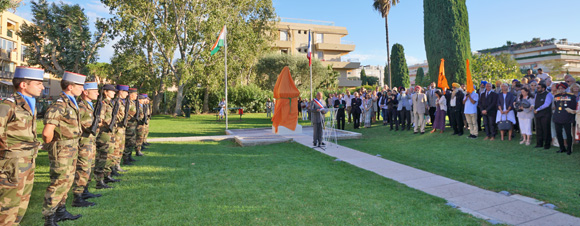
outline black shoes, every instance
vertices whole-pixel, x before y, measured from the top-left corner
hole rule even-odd
[[[129,160],[129,158],[123,158],[122,160],[122,164],[125,165],[133,165],[132,161]]]
[[[86,200],[82,198],[82,194],[75,194],[74,197],[72,204],[73,207],[85,207],[94,206],[95,204],[96,203],[86,201]]]
[[[44,217],[45,221],[44,226],[58,226],[58,224],[56,222],[56,218],[55,214],[51,214],[53,215],[46,216]]]
[[[144,155],[141,151],[137,151],[135,155],[138,156],[143,156]]]
[[[101,181],[97,181],[96,188],[97,189],[110,189],[114,187],[107,185],[102,179]]]
[[[120,179],[116,179],[112,178],[109,174],[109,176],[106,176],[103,181],[104,182],[108,184],[109,183],[114,183],[122,181]]]
[[[97,198],[103,196],[100,194],[95,194],[91,193],[88,191],[88,187],[85,187],[83,192],[82,194],[82,198],[86,200],[87,199],[93,198]]]
[[[77,215],[73,215],[67,211],[65,205],[62,205],[58,207],[55,214],[55,222],[70,220],[74,220],[78,219],[83,216],[79,214]]]
[[[472,139],[476,139],[478,137],[476,136],[471,134],[466,138]]]

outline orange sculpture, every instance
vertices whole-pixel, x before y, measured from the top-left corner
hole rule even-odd
[[[296,87],[292,78],[288,67],[286,66],[282,71],[279,76],[275,85],[273,94],[276,101],[275,104],[274,116],[272,118],[273,125],[277,134],[278,130],[278,126],[283,126],[293,131],[295,130],[297,125],[298,119],[298,98],[300,94],[299,90]]]

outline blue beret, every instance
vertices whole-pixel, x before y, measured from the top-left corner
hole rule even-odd
[[[86,77],[87,76],[80,74],[66,71],[64,72],[62,80],[63,80],[75,83],[75,84],[84,85]]]
[[[21,66],[17,66],[14,73],[14,78],[18,78],[36,80],[42,81],[44,78],[44,70],[40,68],[27,67]]]
[[[117,85],[116,88],[117,90],[122,91],[127,91],[129,90],[129,86],[125,85]]]
[[[108,84],[107,84],[103,86],[103,90],[108,90],[117,91],[117,90],[114,85]]]
[[[98,83],[94,82],[86,82],[84,85],[84,90],[93,90],[98,89]]]

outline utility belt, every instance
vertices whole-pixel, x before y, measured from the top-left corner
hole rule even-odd
[[[36,157],[38,152],[38,148],[37,148],[40,144],[40,142],[28,142],[32,145],[31,146],[29,150],[15,151],[17,152],[6,150],[0,150],[0,160],[16,158],[30,157],[34,158]]]
[[[74,145],[79,143],[79,138],[81,137],[77,138],[76,138],[64,140],[59,140],[53,141],[50,143],[58,143],[62,145]]]

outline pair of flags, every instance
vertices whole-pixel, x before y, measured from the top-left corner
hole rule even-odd
[[[439,71],[438,81],[437,86],[438,87],[442,89],[449,89],[449,86],[447,80],[445,76],[444,61],[443,57],[441,60]],[[469,59],[467,59],[466,62],[467,67],[466,90],[469,93],[473,92],[474,88],[470,69]]]

